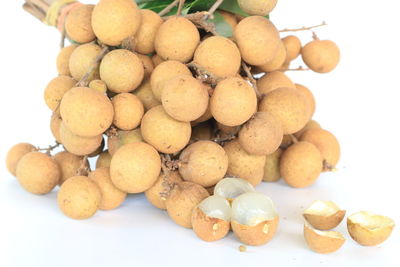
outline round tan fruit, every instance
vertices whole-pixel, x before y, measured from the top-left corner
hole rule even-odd
[[[101,80],[92,80],[89,84],[89,88],[93,89],[105,94],[107,91],[107,86],[105,82]]]
[[[68,179],[72,177],[77,175],[79,173],[77,173],[81,166],[83,162],[83,157],[75,155],[69,152],[65,151],[62,151],[58,153],[53,157],[58,164],[60,168],[61,174],[58,184],[61,185]],[[89,164],[87,160],[86,162],[87,166]]]
[[[334,42],[327,40],[314,40],[305,45],[301,50],[302,58],[306,65],[312,70],[319,73],[326,73],[330,72],[335,69],[339,62],[340,58],[340,51],[338,47]]]
[[[52,111],[56,111],[60,104],[61,100],[66,92],[75,86],[76,82],[75,80],[68,76],[62,75],[51,80],[45,89],[44,94],[44,98],[47,105]]]
[[[111,159],[112,157],[110,153],[109,153],[108,150],[104,151],[99,155],[99,156],[96,161],[96,169],[101,168],[109,168],[111,163]]]
[[[161,105],[160,101],[157,100],[154,95],[151,87],[150,80],[151,79],[145,79],[142,83],[133,93],[135,95],[139,98],[143,105],[145,110],[146,111],[156,106]]]
[[[61,75],[65,75],[69,76],[71,75],[69,65],[69,60],[71,55],[74,50],[74,49],[78,47],[78,45],[70,45],[61,49],[57,57],[56,62],[57,70],[60,76]]]
[[[289,35],[282,39],[282,41],[284,45],[286,48],[287,53],[286,56],[286,61],[289,62],[297,58],[300,54],[302,46],[299,38],[293,35]]]
[[[119,131],[114,135],[110,136],[107,141],[108,141],[108,149],[111,156],[114,155],[117,150],[124,145],[127,144],[144,141],[143,140],[141,133],[140,128],[139,128],[129,131]]]
[[[285,45],[284,46],[283,42],[279,42],[277,53],[275,55],[271,60],[266,63],[262,65],[258,66],[263,72],[270,72],[279,70],[281,68],[285,61],[287,56],[287,53]]]
[[[50,128],[53,136],[58,143],[62,143],[60,135],[60,129],[62,121],[61,117],[59,114],[55,113],[53,113],[51,117],[50,124]]]
[[[153,72],[154,68],[154,64],[150,56],[137,53],[135,53],[141,61],[143,65],[144,71],[144,78],[146,78],[150,77],[152,72]]]
[[[283,138],[282,142],[280,146],[280,148],[285,149],[289,147],[289,146],[293,144],[293,139],[291,135],[284,135]]]
[[[165,60],[160,57],[159,55],[155,54],[152,56],[152,62],[153,60],[154,67],[156,67],[160,64],[165,61]]]
[[[307,100],[309,104],[310,110],[310,118],[314,115],[316,107],[316,102],[315,98],[313,94],[308,88],[304,86],[299,84],[295,84],[296,88],[304,95]]]
[[[112,98],[112,102],[114,109],[114,115],[113,124],[117,127],[122,130],[131,130],[139,126],[142,118],[144,114],[144,109],[143,105],[137,96],[129,93],[121,93]]]
[[[345,215],[346,211],[339,208],[334,202],[330,201],[326,201],[316,200],[303,212],[303,216],[310,225],[315,228],[319,230],[330,230],[338,226],[343,219]]]
[[[93,31],[91,23],[93,8],[94,10],[94,5],[82,5],[72,9],[68,14],[65,20],[65,30],[68,37],[74,41],[80,43],[87,43],[93,41],[96,37]]]
[[[294,136],[298,139],[300,139],[303,133],[308,130],[311,129],[315,128],[319,128],[319,129],[321,128],[320,124],[316,121],[314,120],[310,120],[302,129],[294,134]]]
[[[257,87],[260,93],[263,94],[267,94],[272,91],[278,88],[285,87],[295,88],[294,84],[287,75],[280,71],[275,71],[265,75],[258,80],[257,81]]]
[[[341,233],[334,231],[321,231],[314,229],[306,223],[304,226],[304,237],[309,248],[318,253],[325,254],[332,253],[340,249],[345,242],[345,238]]]
[[[15,176],[16,176],[16,171],[17,165],[21,158],[30,152],[32,152],[36,150],[36,148],[32,145],[28,143],[21,143],[14,145],[8,152],[6,158],[6,166],[9,172]]]
[[[94,62],[97,57],[101,52],[102,48],[98,45],[91,43],[81,45],[74,49],[70,56],[69,61],[69,68],[71,75],[75,80],[80,81],[89,70],[91,69]],[[95,67],[91,75],[89,76],[88,81],[94,80],[99,78],[99,72],[98,67]]]
[[[279,0],[238,0],[239,7],[244,11],[250,15],[254,15],[265,16],[269,14],[275,7],[278,1]]]
[[[136,43],[135,50],[142,54],[152,54],[155,50],[154,46],[154,42],[157,31],[163,22],[162,18],[158,14],[153,11],[145,9],[140,10],[142,19],[139,29],[136,34],[135,39]]]
[[[280,169],[280,158],[283,152],[282,149],[278,148],[275,152],[271,154],[266,156],[266,162],[264,168],[264,172],[263,181],[268,182],[273,182],[277,181],[281,178]]]

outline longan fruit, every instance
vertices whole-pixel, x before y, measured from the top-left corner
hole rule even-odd
[[[72,9],[68,14],[65,20],[65,30],[68,37],[76,42],[81,43],[87,43],[93,41],[96,37],[93,31],[91,23],[93,8],[94,10],[94,5],[85,4],[87,5],[82,5]]]
[[[96,161],[96,169],[101,168],[109,168],[111,163],[111,159],[112,157],[108,150],[105,150],[99,155]]]
[[[278,51],[279,43],[281,42],[278,31],[273,24],[273,23],[264,17],[256,16],[251,16],[245,18],[238,23],[234,30],[234,38],[238,46],[244,61],[251,65],[259,66],[265,64],[273,59]]]
[[[296,36],[292,35],[290,35],[283,38],[282,37],[282,41],[284,45],[286,48],[287,53],[286,56],[286,61],[289,62],[297,58],[300,54],[302,46],[301,43],[300,39]]]
[[[114,109],[112,104],[108,97],[96,90],[86,87],[75,87],[65,93],[60,106],[60,111],[63,121],[70,131],[77,135],[85,137],[91,137],[99,135],[105,132],[112,124],[114,115]]]
[[[335,69],[339,62],[340,58],[340,51],[337,45],[333,42],[329,40],[313,40],[304,46],[301,51],[303,61],[309,68],[315,72],[322,73],[326,73],[330,72]]]
[[[128,50],[124,49],[118,49],[112,51],[105,55],[100,65],[100,75],[101,79],[105,82],[109,90],[116,93],[129,92],[135,90],[141,83],[144,77],[144,68],[142,63],[138,56]]]
[[[114,115],[113,124],[117,127],[122,130],[131,130],[139,126],[142,118],[144,114],[144,109],[143,105],[137,96],[130,93],[121,93],[112,98],[112,102],[114,109]]]
[[[114,136],[110,136],[108,139],[108,149],[111,156],[114,155],[117,150],[124,145],[127,144],[144,141],[143,140],[141,133],[140,128],[136,128],[136,129],[129,131],[118,131],[116,135]]]
[[[162,24],[163,20],[158,14],[153,11],[146,9],[140,9],[142,19],[141,24],[135,36],[136,45],[134,50],[142,54],[150,54],[155,51],[154,44],[155,37],[157,32],[159,28]]]
[[[263,72],[270,72],[279,70],[285,62],[287,54],[286,48],[281,40],[279,43],[278,50],[274,57],[269,61],[266,63],[262,65],[258,66]]]
[[[267,15],[274,9],[278,1],[279,0],[238,0],[239,7],[244,11],[250,15],[266,16]]]
[[[195,52],[193,62],[199,65],[208,71],[219,77],[225,78],[226,77],[235,76],[238,72],[240,68],[241,62],[241,57],[240,52],[235,43],[227,38],[220,36],[214,36],[206,39],[200,43]]]
[[[96,150],[86,156],[90,157],[89,158],[97,157],[99,155],[103,152],[105,146],[105,142],[104,137],[100,145]]]
[[[291,145],[292,145],[293,141],[292,136],[290,135],[285,135],[284,134],[283,139],[281,143],[280,148],[285,149]]]
[[[291,134],[296,132],[303,128],[309,120],[310,116],[310,109],[309,104],[307,100],[301,92],[294,88],[283,87],[274,90],[268,93],[262,100],[259,106],[259,110],[265,112],[270,113],[280,121],[283,129],[283,134]]]
[[[238,140],[233,140],[228,142],[223,146],[228,156],[229,162],[227,173],[228,175],[244,179],[246,180],[254,186],[259,184],[262,181],[264,173],[264,169],[266,158],[265,156],[248,154],[241,146]]]
[[[135,53],[138,57],[142,63],[143,64],[144,72],[144,78],[146,78],[150,77],[152,72],[153,72],[154,68],[154,64],[150,56],[137,53]]]
[[[310,118],[314,115],[316,107],[316,101],[314,96],[310,89],[304,86],[299,84],[295,84],[296,88],[305,96],[309,104],[310,110]]]
[[[77,175],[77,172],[81,166],[83,161],[83,157],[82,156],[78,156],[66,151],[61,151],[53,156],[54,159],[58,164],[60,168],[61,174],[58,184],[60,185],[62,184],[68,179],[72,177]],[[87,166],[89,163],[87,160],[86,162]]]
[[[197,125],[192,127],[192,131],[191,140],[195,141],[204,140],[210,140],[212,137],[213,133],[213,129],[210,123],[208,122],[202,122],[204,123],[200,123]]]
[[[144,140],[148,143],[155,147],[159,152],[171,154],[178,152],[184,148],[188,143],[190,139],[191,133],[191,126],[189,122],[184,122],[178,121],[169,116],[161,105],[153,108],[146,112],[142,119],[141,128],[141,132]]]
[[[135,143],[127,144],[118,149],[112,157],[110,168],[111,180],[116,187],[121,190],[128,193],[140,193],[145,191],[151,187],[156,181],[160,173],[161,167],[161,160],[159,154],[152,146],[142,142],[137,142]]]
[[[233,13],[222,10],[218,10],[218,13],[222,16],[226,23],[228,23],[232,29],[233,30],[236,26],[238,22],[236,17]]]
[[[100,80],[93,80],[90,82],[88,87],[98,91],[102,93],[106,93],[107,91],[107,86],[104,81]]]
[[[283,152],[283,150],[279,148],[272,154],[266,156],[266,160],[264,168],[264,172],[263,181],[268,182],[273,182],[277,181],[281,178],[280,171],[280,158]]]
[[[62,75],[51,80],[45,89],[44,94],[44,98],[47,106],[53,111],[55,111],[59,106],[61,100],[66,92],[75,86],[76,82],[75,80],[68,76]]]
[[[283,152],[280,159],[280,172],[282,177],[286,182],[289,185],[296,188],[303,188],[309,186],[315,182],[319,176],[322,170],[323,164],[322,166],[323,159],[320,152],[317,147],[312,144],[308,142],[299,142],[292,145]]]
[[[65,75],[69,76],[71,75],[70,71],[69,62],[72,52],[79,46],[77,45],[72,44],[61,49],[57,57],[56,62],[57,70],[59,75]]]
[[[111,210],[116,208],[120,206],[124,201],[126,199],[127,193],[122,191],[115,187],[111,180],[110,173],[110,169],[107,167],[103,167],[101,168],[97,168],[96,170],[89,173],[88,177],[97,184],[101,192],[101,200],[99,206],[99,210]]]
[[[75,176],[70,178],[63,184],[58,192],[57,199],[60,210],[67,216],[73,219],[79,220],[91,218],[97,211],[101,202],[101,198],[102,198],[100,189],[94,181],[86,176]]]
[[[259,79],[257,81],[257,87],[260,93],[262,94],[266,94],[278,88],[285,87],[295,88],[295,85],[287,75],[280,71],[274,71],[272,72],[267,74],[263,76]]]
[[[302,129],[294,134],[295,137],[299,139],[300,139],[303,133],[309,129],[316,128],[321,128],[321,126],[318,122],[314,120],[310,120]]]
[[[210,107],[213,117],[219,122],[227,126],[237,126],[242,124],[248,120],[255,112],[257,108],[257,97],[252,87],[244,80],[240,78],[233,77],[220,81],[217,85],[210,100]]]
[[[192,75],[189,69],[186,65],[177,61],[169,60],[161,63],[156,67],[151,75],[150,82],[153,93],[155,98],[159,101],[161,101],[162,91],[168,81],[176,76],[181,75],[187,75],[191,76]]]
[[[64,123],[61,123],[60,130],[60,136],[61,142],[67,151],[72,153],[76,155],[87,155],[95,151],[101,145],[103,138],[101,134],[97,136],[91,137],[84,137],[73,134],[65,125]]]
[[[155,98],[152,89],[150,82],[150,79],[145,79],[142,83],[133,93],[135,95],[139,98],[143,105],[145,110],[146,111],[156,106],[161,105],[161,102]]]
[[[51,132],[53,136],[58,143],[63,143],[61,142],[60,133],[60,128],[62,121],[61,117],[59,114],[55,113],[53,113],[50,120],[50,126]]]
[[[262,112],[258,112],[243,126],[239,132],[239,136],[238,140],[241,146],[244,150],[250,154],[259,155],[267,155],[271,154],[276,151],[279,147],[282,141],[283,137],[283,130],[280,121],[272,115],[268,113]]]
[[[40,152],[34,151],[26,154],[20,159],[17,165],[16,170],[16,176],[19,182],[24,189],[29,192],[33,194],[43,195],[48,193],[52,191],[54,187],[58,184],[61,174],[60,168],[55,160],[50,156]]]
[[[21,158],[28,153],[36,150],[36,148],[32,145],[28,143],[19,143],[10,148],[10,149],[7,154],[6,159],[6,166],[8,170],[12,175],[16,176],[16,171],[17,165]]]
[[[210,106],[210,100],[206,110],[203,114],[202,116],[201,116],[197,119],[193,121],[192,122],[193,125],[196,124],[208,121],[209,120],[213,117],[211,113]]]
[[[71,54],[69,60],[69,68],[71,75],[75,80],[80,81],[84,76],[91,68],[97,57],[101,52],[101,47],[93,43],[86,43],[88,44],[83,44],[75,48]],[[99,78],[99,69],[97,66],[87,80],[89,81]]]
[[[227,126],[222,124],[218,122],[216,122],[216,128],[218,129],[219,133],[219,135],[223,138],[227,137],[234,136],[240,131],[241,126]]]
[[[194,53],[200,41],[200,35],[198,30],[194,24],[189,20],[182,17],[175,16],[168,19],[159,27],[154,40],[155,49],[158,55],[165,60],[174,60],[179,61],[185,63],[189,61],[193,58]]]
[[[166,82],[162,92],[162,105],[167,113],[173,118],[179,121],[189,122],[197,119],[205,113],[209,103],[209,95],[207,89],[199,80],[187,75],[179,75]]]
[[[92,25],[94,33],[101,42],[111,46],[117,46],[121,44],[123,40],[131,36],[135,35],[139,28],[141,23],[141,13],[135,1],[127,0],[100,0],[93,10],[92,17]]]
[[[152,56],[152,62],[153,60],[154,67],[156,67],[160,64],[165,61],[165,60],[160,57],[159,55],[155,54]]]
[[[180,163],[179,172],[184,180],[196,183],[204,187],[209,187],[214,185],[225,176],[228,166],[228,157],[224,149],[216,143],[211,141],[197,141],[184,149],[180,155]]]

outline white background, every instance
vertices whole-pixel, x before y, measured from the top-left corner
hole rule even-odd
[[[206,243],[196,238],[193,232],[175,225],[165,213],[151,206],[143,196],[130,196],[122,207],[114,211],[97,213],[93,218],[83,221],[74,221],[63,216],[57,207],[56,192],[43,196],[37,196],[24,192],[13,177],[6,170],[4,163],[0,169],[0,267],[17,266],[66,266],[185,266],[279,266],[400,266],[397,254],[400,250],[399,229],[395,228],[391,238],[378,247],[361,247],[348,236],[344,221],[338,228],[347,238],[345,245],[336,253],[329,255],[318,255],[307,248],[302,236],[302,209],[315,199],[333,200],[350,214],[360,210],[368,210],[392,217],[400,224],[399,193],[400,134],[399,127],[400,104],[399,57],[398,17],[400,5],[396,0],[371,1],[303,0],[280,0],[271,18],[279,28],[315,25],[326,19],[329,26],[317,29],[318,37],[332,39],[341,47],[342,57],[339,67],[331,74],[321,75],[310,72],[289,73],[292,79],[311,88],[318,102],[315,118],[327,129],[332,131],[340,140],[343,154],[337,173],[323,174],[314,186],[299,190],[290,188],[283,183],[261,185],[257,188],[274,199],[281,216],[279,232],[269,244],[259,247],[248,247],[248,253],[238,252],[239,243],[232,234],[220,242]],[[48,81],[56,76],[55,59],[58,51],[59,35],[55,29],[45,26],[21,9],[22,1],[2,1],[0,21],[0,64],[1,86],[0,114],[1,118],[0,161],[5,162],[5,155],[10,146],[23,141],[42,146],[54,143],[49,128],[50,112],[43,101],[43,91]],[[299,33],[304,43],[311,39],[311,32]]]

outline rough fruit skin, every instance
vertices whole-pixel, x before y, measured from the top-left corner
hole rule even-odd
[[[266,156],[266,160],[264,168],[264,172],[263,181],[268,182],[273,182],[277,181],[281,178],[280,169],[280,158],[283,152],[282,149],[278,148],[275,152],[271,154]]]
[[[146,111],[156,106],[161,105],[160,101],[157,100],[154,95],[151,87],[150,80],[151,79],[145,79],[142,83],[133,93],[135,95],[139,98],[143,105],[145,110]]]
[[[144,70],[144,78],[142,79],[146,79],[150,76],[154,69],[154,64],[150,56],[137,53],[135,53],[138,57],[142,63]],[[142,82],[143,84],[143,81]]]
[[[158,55],[162,57],[165,60],[176,60],[185,63],[191,60],[198,45],[200,41],[200,35],[196,27],[192,22],[185,18],[181,17],[171,17],[162,24],[157,31],[154,44],[155,44],[155,49]]]
[[[266,94],[278,88],[285,87],[295,88],[295,85],[287,75],[282,72],[278,71],[274,71],[263,76],[259,79],[257,81],[257,87],[260,93],[262,94]]]
[[[303,133],[308,130],[314,128],[321,128],[321,126],[318,122],[314,120],[310,120],[302,129],[294,134],[294,136],[298,139],[300,139]]]
[[[241,57],[240,52],[235,43],[233,43],[230,39],[220,36],[214,36],[206,39],[200,43],[195,52],[193,61],[204,68],[208,71],[219,77],[225,78],[236,75],[238,73],[241,63]]]
[[[335,213],[328,216],[313,214],[311,214],[303,213],[303,216],[310,225],[315,228],[319,230],[330,230],[336,227],[340,224],[344,217],[346,212],[345,210],[340,210]]]
[[[269,61],[265,64],[258,66],[263,72],[269,72],[276,71],[280,69],[284,63],[286,59],[287,53],[286,48],[282,42],[279,42],[278,50],[275,56]]]
[[[74,50],[74,49],[78,47],[78,45],[70,45],[61,49],[57,57],[56,62],[57,70],[60,76],[61,75],[65,75],[69,76],[71,75],[69,65],[69,60],[71,55]]]
[[[286,60],[287,62],[296,59],[300,54],[302,46],[299,38],[293,35],[289,35],[284,38],[282,38],[282,41],[286,48],[287,53]]]
[[[197,206],[193,211],[191,220],[192,224],[193,230],[198,237],[204,241],[211,242],[219,240],[225,237],[229,233],[230,227],[230,222],[222,220],[217,218],[213,218],[208,216]]]
[[[338,64],[340,60],[340,51],[338,47],[334,42],[327,40],[314,40],[305,45],[301,50],[302,58],[306,65],[311,69],[316,72],[321,73],[326,73],[330,72],[335,69]]]
[[[137,142],[135,143],[127,144],[118,149],[112,157],[110,168],[111,180],[116,187],[122,191],[129,193],[140,193],[145,191],[151,187],[156,181],[159,175],[161,168],[161,162],[159,154],[152,146],[142,142]]]
[[[171,154],[178,152],[184,148],[188,143],[190,139],[191,133],[191,126],[189,122],[181,122],[174,119],[167,114],[162,106],[156,106],[145,113],[142,120],[141,128],[141,132],[144,140],[148,143],[155,147],[159,152]]]
[[[278,49],[279,43],[281,42],[278,31],[272,23],[266,18],[258,16],[250,16],[240,21],[234,30],[234,37],[241,53],[243,60],[249,64],[259,66],[264,64],[273,59]]]
[[[251,226],[243,225],[235,221],[231,221],[231,227],[236,237],[243,243],[248,245],[255,246],[263,245],[267,243],[274,237],[278,227],[279,222],[279,218],[277,215],[273,220],[265,221],[260,223],[255,226]]]
[[[96,161],[96,169],[101,168],[109,168],[111,163],[111,159],[112,157],[110,153],[109,153],[108,150],[104,151],[99,155],[99,156]]]
[[[340,249],[344,243],[345,241],[344,237],[340,238],[334,238],[326,236],[321,235],[317,233],[307,225],[304,225],[304,237],[309,248],[315,252],[323,254],[327,254],[332,253]]]
[[[142,142],[143,140],[141,133],[140,128],[139,128],[129,131],[118,131],[116,135],[114,135],[110,136],[107,140],[108,149],[111,156],[114,155],[117,150],[121,147],[126,144],[138,142]]]
[[[153,11],[145,9],[140,9],[142,19],[141,24],[135,36],[136,45],[134,50],[142,54],[149,54],[154,53],[155,49],[154,44],[155,37],[157,32],[159,28],[162,24],[163,20],[158,14]]]
[[[199,184],[204,187],[209,187],[214,185],[224,177],[228,168],[228,157],[224,149],[219,145],[211,141],[198,141],[187,147],[180,155],[181,166],[179,167],[179,171],[184,180]]]
[[[33,194],[41,195],[46,194],[52,191],[54,187],[58,184],[61,174],[60,169],[56,161],[48,155],[40,152],[30,152],[23,156],[19,161],[17,165],[16,172],[16,176],[22,187],[27,191]]]
[[[91,23],[92,13],[95,5],[81,5],[71,10],[65,20],[65,28],[67,36],[76,42],[81,43],[87,43],[93,41],[96,37],[93,31]]]
[[[44,98],[47,106],[53,111],[54,111],[58,108],[61,101],[61,100],[66,92],[75,86],[76,82],[75,80],[68,76],[62,75],[51,80],[45,89],[44,94]]]
[[[95,7],[92,14],[92,26],[94,32],[101,42],[113,46],[119,46],[123,40],[134,35],[139,29],[141,21],[141,15],[135,1],[127,0],[100,0],[98,4]]]
[[[314,115],[316,108],[316,101],[314,96],[310,89],[304,86],[299,84],[295,84],[296,88],[304,95],[307,100],[309,104],[310,110],[310,118]]]
[[[74,176],[67,180],[61,187],[58,193],[57,199],[58,201],[58,205],[62,212],[67,216],[73,219],[79,220],[86,219],[92,217],[96,213],[101,202],[101,192],[97,184],[86,176]]]
[[[102,48],[98,45],[91,43],[81,45],[74,49],[70,56],[69,61],[69,68],[71,76],[77,81],[80,81],[87,72],[91,69],[92,65],[96,58],[101,52]],[[88,81],[94,80],[99,78],[98,66],[89,77]]]
[[[121,93],[112,98],[112,102],[114,109],[114,115],[113,124],[117,127],[122,130],[131,130],[139,126],[144,113],[144,109],[143,105],[137,96],[129,93]]]
[[[278,1],[279,0],[238,0],[239,7],[248,14],[253,15],[265,16],[269,14],[275,7]]]
[[[248,120],[256,112],[257,106],[257,97],[252,87],[244,80],[240,78],[232,77],[224,80],[218,83],[210,100],[210,107],[212,115],[218,122],[227,126],[237,126],[242,124]]]
[[[61,174],[58,184],[60,185],[62,184],[68,179],[72,177],[77,175],[77,172],[82,164],[83,160],[83,157],[75,155],[69,152],[65,151],[62,151],[58,153],[53,157],[58,164],[60,168]],[[88,161],[85,162],[88,164]]]
[[[284,152],[281,157],[280,164],[280,172],[283,178],[287,184],[293,187],[299,188],[303,188],[312,185],[316,181],[320,174],[322,170],[323,164],[322,165],[323,160],[319,151],[313,144],[306,142],[299,142],[292,145],[287,149]]]
[[[36,148],[32,145],[28,143],[21,143],[14,145],[8,152],[6,158],[6,166],[9,172],[15,176],[16,176],[16,171],[17,165],[21,158],[28,153],[34,151]]]
[[[113,121],[114,113],[113,105],[107,96],[96,90],[86,87],[75,87],[65,93],[60,106],[60,111],[63,121],[70,131],[77,135],[85,137],[91,137],[99,135],[105,132],[109,128]]]

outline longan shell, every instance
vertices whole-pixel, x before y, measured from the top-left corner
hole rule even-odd
[[[61,117],[59,114],[55,113],[53,113],[50,120],[50,129],[52,133],[53,136],[58,143],[62,143],[60,135],[60,129],[62,121]]]
[[[99,135],[105,132],[112,124],[114,115],[114,109],[112,104],[108,97],[96,90],[86,87],[75,87],[65,93],[60,106],[60,111],[63,121],[70,131],[77,135],[85,137],[91,137]]]
[[[328,236],[319,234],[312,229],[306,225],[304,225],[304,237],[309,248],[315,252],[323,254],[333,253],[341,248],[345,241],[344,237],[340,238],[335,238]]]
[[[199,32],[194,24],[186,18],[174,16],[168,19],[159,27],[155,37],[154,43],[156,52],[160,56],[165,60],[176,60],[185,63],[189,61],[193,58],[194,53],[200,41],[200,36]]]
[[[318,122],[314,120],[310,120],[302,129],[294,134],[294,136],[298,139],[300,139],[303,133],[308,130],[314,128],[321,128],[321,126]]]
[[[101,42],[111,46],[117,46],[121,44],[123,40],[131,36],[135,35],[139,28],[141,23],[141,13],[137,6],[135,1],[127,0],[100,0],[93,10],[92,17],[92,25],[94,33]]]
[[[93,43],[88,43],[79,46],[74,49],[70,56],[69,61],[69,68],[71,76],[76,80],[80,81],[84,76],[91,68],[94,62],[97,57],[101,52],[101,47]],[[91,75],[89,76],[88,81],[94,80],[99,78],[99,72],[98,67],[95,67]]]
[[[281,178],[280,169],[280,158],[283,152],[282,149],[278,148],[275,152],[271,154],[266,156],[266,160],[264,168],[264,172],[263,181],[268,182],[273,182],[277,181]]]
[[[315,214],[311,214],[303,213],[303,216],[310,225],[319,230],[330,230],[336,227],[340,224],[344,217],[347,211],[343,210],[338,210],[337,212],[328,216],[321,215]]]
[[[150,56],[137,53],[135,53],[138,57],[139,58],[143,65],[144,71],[144,78],[146,78],[150,77],[152,72],[153,72],[154,68],[154,64]],[[137,90],[136,88],[135,92]]]
[[[71,75],[70,71],[69,64],[70,57],[72,53],[78,46],[79,45],[76,45],[72,44],[61,49],[58,55],[56,60],[56,64],[57,70],[59,75],[65,75],[69,76]]]
[[[259,111],[261,111],[269,113],[279,120],[282,126],[284,134],[291,134],[297,132],[305,126],[309,120],[310,116],[310,109],[309,104],[307,100],[303,94],[294,88],[283,87],[274,90],[268,93],[262,100],[259,106]]]
[[[139,98],[143,105],[145,110],[146,111],[156,106],[161,105],[161,102],[155,98],[152,89],[150,82],[150,79],[145,79],[142,83],[133,93],[135,95]]]
[[[287,53],[286,57],[286,61],[291,61],[297,58],[300,54],[302,46],[301,43],[300,39],[296,36],[292,35],[290,35],[283,38],[282,37],[282,41],[284,45],[286,48]]]
[[[27,191],[33,194],[41,195],[46,194],[52,191],[54,187],[58,184],[61,174],[60,168],[55,160],[48,155],[43,153],[34,151],[26,154],[20,159],[17,165],[16,172],[16,176],[21,186]]]
[[[292,145],[287,149],[284,152],[281,157],[280,164],[280,172],[283,178],[286,182],[289,185],[296,188],[303,188],[312,185],[318,178],[322,170],[323,164],[322,165],[323,160],[321,154],[317,148],[313,144],[306,142],[299,142]]]
[[[67,128],[64,123],[61,123],[60,130],[60,136],[61,142],[66,150],[76,155],[88,155],[93,152],[99,147],[100,147],[103,139],[102,135],[98,135],[93,137],[84,137],[76,135]]]
[[[72,177],[77,175],[77,172],[81,166],[83,162],[83,158],[82,156],[78,156],[66,151],[62,151],[54,155],[54,159],[58,164],[60,168],[61,174],[58,184],[60,185],[62,184],[68,179]],[[86,161],[87,167],[89,163],[86,159]]]
[[[315,72],[322,73],[326,73],[330,72],[335,69],[338,64],[340,60],[340,51],[338,47],[334,42],[327,40],[313,40],[304,46],[301,51],[303,61],[309,68]]]
[[[6,166],[8,170],[12,175],[16,176],[16,170],[18,163],[22,157],[31,152],[36,150],[36,148],[32,145],[28,143],[19,143],[10,148],[6,156]]]
[[[218,218],[214,218],[207,216],[198,206],[193,211],[191,220],[192,224],[193,230],[198,237],[204,241],[211,242],[219,240],[225,237],[229,233],[230,227],[230,222]]]
[[[116,135],[113,135],[109,137],[107,141],[108,148],[110,155],[114,155],[117,150],[121,147],[126,144],[138,142],[144,141],[143,140],[141,133],[140,128],[136,128],[136,129],[129,131],[118,131]]]
[[[273,220],[265,221],[260,223],[255,226],[251,226],[243,225],[235,221],[231,221],[231,226],[233,231],[235,235],[242,243],[253,246],[258,246],[263,245],[269,242],[274,236],[277,230],[279,222],[279,218],[277,215]]]
[[[69,12],[65,20],[65,30],[68,37],[76,42],[81,43],[87,43],[93,41],[96,37],[93,31],[91,23],[93,8],[94,10],[94,5],[82,5],[74,8]]]
[[[114,115],[113,124],[117,127],[122,130],[131,130],[139,126],[142,118],[144,114],[144,109],[143,105],[137,96],[129,93],[121,93],[112,98],[112,102],[114,109]]]
[[[98,157],[96,161],[96,169],[101,168],[109,168],[111,163],[111,159],[112,157],[110,153],[109,153],[108,150],[104,151],[98,156]]]
[[[121,190],[128,193],[140,193],[145,191],[151,187],[156,181],[160,173],[161,167],[161,162],[159,154],[152,146],[142,142],[137,142],[135,143],[127,144],[118,149],[112,157],[110,168],[111,180],[116,187]]]
[[[258,185],[262,181],[264,173],[264,169],[266,157],[265,156],[255,155],[248,154],[240,145],[239,140],[233,140],[225,144],[224,148],[228,156],[229,162],[227,174],[234,177],[238,177],[246,180],[254,186]]]
[[[142,19],[141,24],[135,36],[136,45],[135,48],[136,51],[142,54],[150,54],[155,51],[154,42],[156,34],[159,28],[163,22],[163,20],[158,14],[153,11],[146,9],[141,9],[140,11]]]
[[[263,94],[267,94],[272,91],[278,88],[285,87],[295,88],[295,85],[287,75],[280,71],[274,71],[263,76],[259,79],[257,81],[257,87],[260,93]]]
[[[274,24],[264,17],[258,16],[251,16],[245,18],[238,23],[234,30],[234,38],[238,46],[242,56],[242,59],[251,65],[255,65],[257,66],[262,65],[273,59],[277,52],[280,40],[279,34]]]
[[[238,2],[240,8],[247,13],[251,15],[265,16],[269,14],[275,7],[278,1],[278,0],[240,0],[236,1]]]
[[[299,84],[295,84],[296,88],[305,96],[309,104],[310,110],[310,118],[314,115],[316,108],[316,101],[314,96],[310,89],[304,86]]]
[[[188,143],[190,139],[191,133],[191,126],[189,122],[181,122],[174,119],[167,114],[162,106],[156,106],[145,113],[142,119],[141,128],[141,132],[144,140],[148,143],[155,147],[159,152],[166,153],[170,154],[178,152],[185,147]]]
[[[279,70],[285,62],[287,55],[286,47],[285,46],[282,41],[280,41],[278,47],[277,53],[275,55],[271,60],[266,63],[262,65],[258,66],[263,72],[270,72]]]
[[[233,77],[223,80],[218,83],[210,100],[210,106],[211,112],[216,121],[227,126],[237,126],[242,124],[248,120],[256,112],[257,106],[257,97],[252,87],[244,80],[240,78]]]
[[[61,75],[57,77],[53,79],[52,79],[46,87],[44,93],[44,98],[47,106],[53,111],[54,111],[59,107],[61,100],[66,92],[75,86],[76,82],[75,80],[68,76],[62,75]]]
[[[97,211],[101,202],[101,198],[102,198],[100,189],[94,181],[90,179],[86,176],[75,176],[70,178],[63,184],[58,192],[57,198],[59,207],[62,212],[67,216],[73,219],[80,220],[89,218],[93,216]]]

